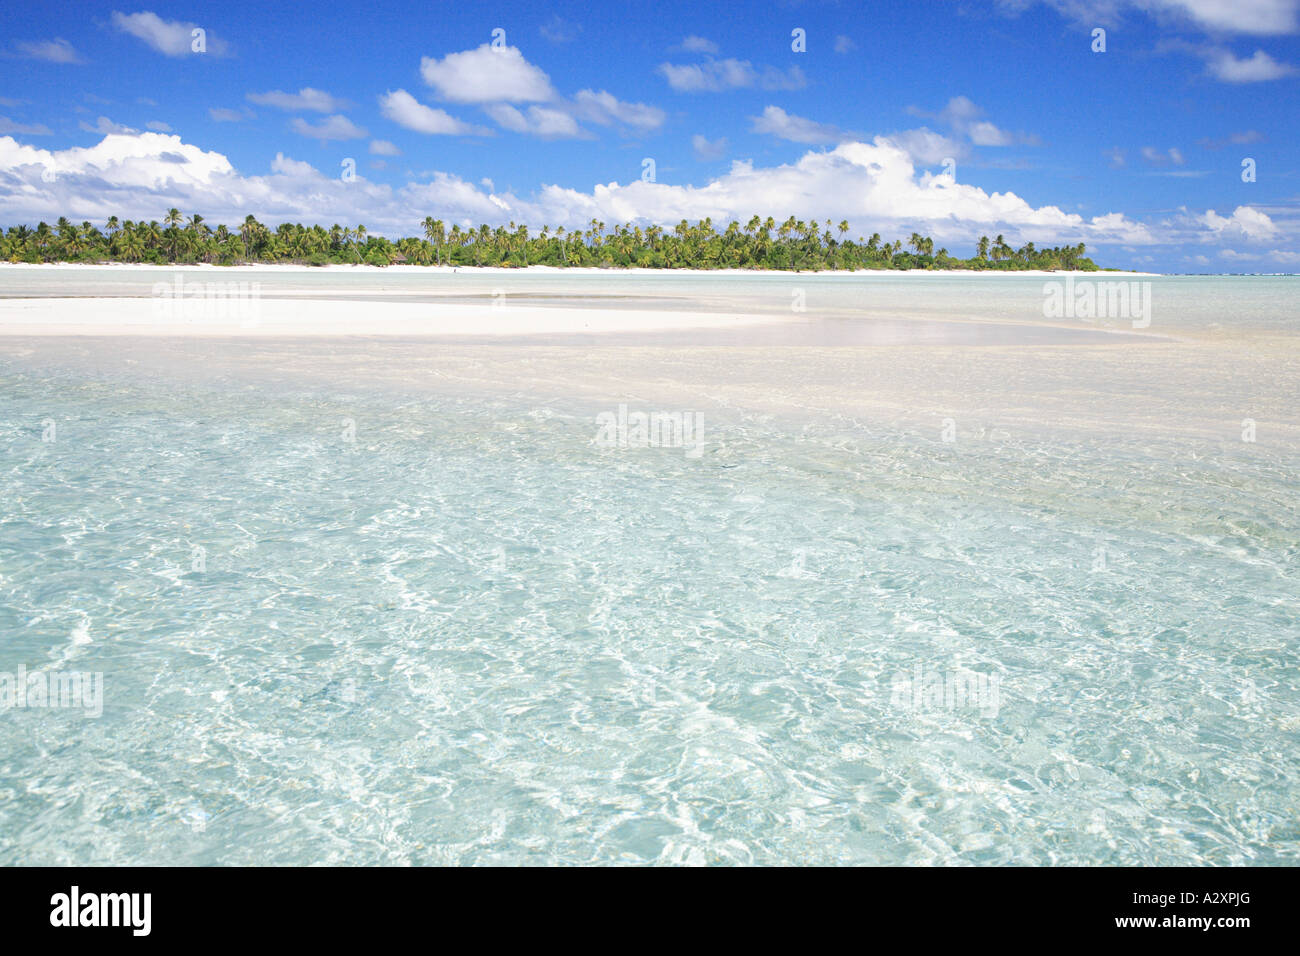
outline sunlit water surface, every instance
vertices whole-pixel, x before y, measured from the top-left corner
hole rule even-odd
[[[35,368],[0,359],[0,670],[103,673],[104,712],[26,707],[0,712],[0,863],[740,863],[1295,864],[1298,855],[1300,550],[1295,451],[1262,444],[1069,434],[944,443],[938,433],[720,412],[699,459],[672,448],[600,448],[590,406],[514,395],[353,391],[319,382],[169,381],[141,373]],[[996,678],[996,696],[950,703],[910,692],[921,682],[974,673]]]

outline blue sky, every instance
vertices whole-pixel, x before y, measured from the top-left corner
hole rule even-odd
[[[6,5],[0,20],[0,220],[159,218],[171,204],[231,223],[251,211],[264,221],[363,222],[374,232],[415,234],[425,214],[460,222],[675,222],[682,217],[850,219],[855,235],[928,233],[956,254],[969,254],[977,235],[1003,233],[1013,242],[1087,242],[1101,263],[1172,271],[1299,271],[1300,0],[1019,0],[963,2],[648,4],[419,3],[380,11],[359,3],[266,4],[235,1],[136,7],[78,3]],[[1093,29],[1105,29],[1106,52],[1093,52]],[[1255,161],[1256,181],[1242,182],[1244,159]],[[207,50],[193,51],[193,29],[203,29]],[[795,29],[805,31],[806,51],[792,50]]]

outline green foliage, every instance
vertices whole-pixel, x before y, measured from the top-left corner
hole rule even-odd
[[[171,208],[160,221],[136,222],[110,217],[103,232],[88,222],[77,224],[61,217],[55,225],[13,226],[0,236],[0,259],[19,262],[98,261],[231,265],[251,261],[299,263],[316,266],[343,263],[518,267],[545,265],[559,267],[826,270],[895,269],[1048,270],[1096,270],[1083,245],[1037,249],[1032,242],[1013,250],[1001,236],[980,238],[972,258],[954,258],[945,248],[935,251],[932,239],[913,232],[907,240],[883,241],[879,233],[855,240],[848,237],[848,221],[805,222],[792,216],[783,222],[752,216],[746,223],[730,222],[719,232],[708,217],[694,224],[682,219],[675,227],[614,225],[592,220],[586,230],[545,227],[534,233],[525,225],[463,227],[427,217],[420,224],[423,235],[395,239],[368,235],[365,226],[282,224],[271,230],[250,215],[236,228],[208,226],[201,215],[186,216]]]

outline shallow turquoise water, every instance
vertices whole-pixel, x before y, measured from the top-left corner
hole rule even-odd
[[[935,434],[776,421],[735,411],[709,423],[717,438],[697,461],[672,448],[597,448],[591,408],[510,398],[354,394],[318,387],[213,382],[184,388],[140,376],[38,372],[0,361],[0,672],[52,668],[104,674],[103,716],[35,707],[0,712],[0,863],[442,863],[667,862],[840,863],[1295,863],[1298,855],[1300,547],[1295,451],[1248,444],[1056,437],[943,444]],[[924,675],[997,677],[996,707],[926,701],[896,691],[920,666]]]

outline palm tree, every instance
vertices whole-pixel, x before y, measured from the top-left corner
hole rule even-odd
[[[768,269],[857,269],[888,263],[905,268],[983,268],[991,258],[998,268],[1095,268],[1083,243],[1040,250],[1031,242],[1012,250],[1003,235],[979,237],[976,257],[954,260],[929,237],[914,231],[905,242],[916,256],[900,258],[905,240],[883,241],[879,232],[850,241],[848,220],[799,219],[792,215],[781,223],[755,214],[745,221],[733,220],[716,226],[709,216],[693,222],[683,218],[669,230],[658,224],[613,223],[612,227],[593,217],[582,230],[544,226],[533,236],[525,223],[471,225],[467,222],[453,224],[449,234],[443,221],[428,214],[420,223],[422,237],[367,236],[366,226],[281,223],[272,231],[249,214],[235,231],[223,223],[213,230],[198,212],[186,217],[173,207],[160,223],[107,218],[103,234],[89,221],[78,225],[61,216],[53,227],[43,221],[33,229],[22,223],[0,233],[0,258],[57,260],[99,256],[136,261],[195,261],[230,263],[241,256],[247,260],[343,261],[385,263],[398,254],[414,264],[472,263],[486,266],[597,265],[709,268],[726,266]]]
[[[262,236],[265,230],[251,213],[246,217],[240,233],[244,248],[245,259],[253,259],[253,251],[262,240]]]
[[[68,224],[61,232],[60,238],[66,255],[71,258],[76,258],[84,249],[81,228],[74,224]]]
[[[123,257],[128,261],[137,261],[142,257],[144,248],[144,240],[138,231],[133,229],[127,229],[120,234],[119,241]]]

